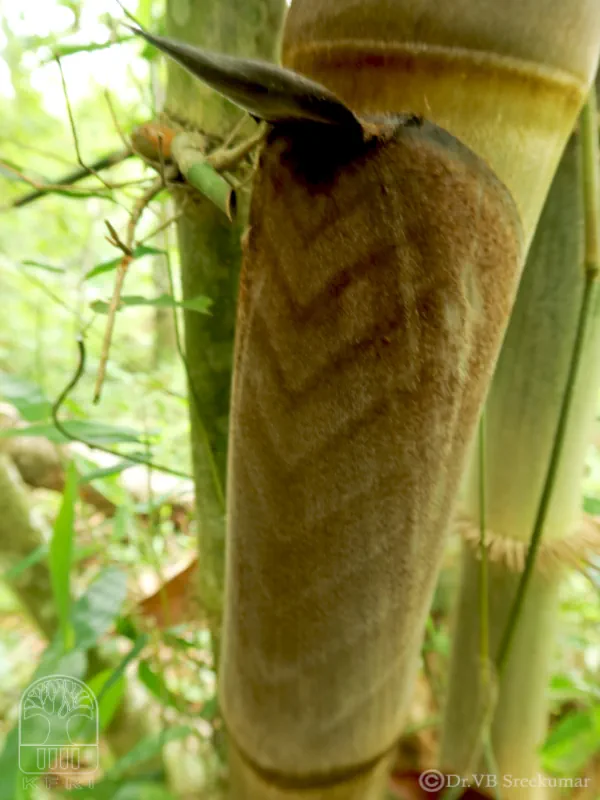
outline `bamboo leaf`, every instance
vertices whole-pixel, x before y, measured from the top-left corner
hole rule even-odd
[[[541,752],[544,766],[548,771],[561,773],[567,775],[577,775],[597,751],[597,747],[600,740],[600,704],[584,710],[578,710],[566,715],[551,732],[543,746]]]
[[[109,194],[91,190],[86,192],[84,189],[70,190],[69,189],[47,188],[41,186],[39,190],[45,194],[54,194],[68,198],[77,199],[81,199],[96,198],[113,202],[117,201]]]
[[[213,302],[208,297],[200,296],[184,301],[178,301],[172,296],[167,294],[163,294],[155,298],[149,298],[139,295],[126,295],[121,297],[119,308],[142,306],[148,306],[162,308],[181,308],[205,314],[210,314],[209,309]],[[91,307],[95,312],[104,314],[108,313],[109,307],[108,302],[98,300],[91,303]]]
[[[125,686],[125,679],[122,673],[113,679],[114,673],[113,669],[106,669],[87,680],[87,684],[97,699],[99,720],[101,730],[105,730],[113,717],[122,699]]]
[[[156,734],[149,735],[140,741],[131,751],[116,762],[106,775],[107,779],[112,780],[116,780],[134,766],[149,760],[161,752],[162,749],[167,743],[184,738],[194,733],[193,727],[185,725],[180,725]]]
[[[131,518],[131,508],[125,504],[118,508],[113,521],[113,530],[112,537],[114,541],[124,541],[126,538],[128,533],[129,525]]]
[[[58,267],[51,265],[31,260],[27,260],[22,262],[22,266],[33,267],[38,268],[49,272],[61,274],[65,274],[65,269],[62,267]]]
[[[138,666],[138,676],[140,680],[146,687],[162,704],[178,708],[177,699],[167,686],[163,678],[159,673],[155,671],[147,660],[141,660]]]
[[[111,477],[120,474],[131,467],[135,466],[135,462],[129,461],[128,459],[124,459],[114,465],[109,467],[94,469],[81,476],[80,480],[80,484],[85,484],[103,478]]]
[[[42,543],[15,565],[14,565],[2,575],[2,579],[7,582],[10,582],[15,580],[30,567],[38,563],[44,559],[48,552],[48,546],[45,542]]]
[[[103,685],[97,696],[99,703],[105,692],[109,691],[113,684],[119,680],[123,676],[128,665],[136,658],[146,645],[150,638],[147,634],[143,634],[136,639],[132,648],[123,658]]]
[[[215,694],[204,703],[200,712],[199,716],[203,719],[210,722],[214,720],[217,717],[219,710],[218,696]]]
[[[205,314],[210,314],[209,308],[212,304],[212,300],[210,298],[203,296],[197,296],[197,297],[182,301],[183,302],[176,304],[185,309]]]
[[[108,631],[114,622],[120,610],[126,596],[127,582],[126,574],[121,570],[113,567],[109,567],[101,572],[88,588],[84,595],[78,599],[73,608],[72,622],[77,648],[84,650],[95,644],[102,635]]]
[[[600,498],[589,496],[585,496],[583,503],[584,511],[588,514],[596,516],[600,516]]]
[[[26,183],[27,181],[22,177],[16,173],[22,173],[25,171],[20,167],[9,159],[3,158],[4,164],[0,164],[0,174],[3,178],[13,182],[17,182]],[[16,169],[16,172],[12,171]]]
[[[65,421],[62,426],[75,438],[86,440],[93,444],[103,445],[118,443],[140,443],[142,434],[132,429],[99,422],[81,420]],[[55,443],[63,443],[69,441],[52,423],[36,423],[26,427],[0,430],[0,438],[9,438],[19,436],[25,436],[44,437]]]
[[[21,560],[3,573],[2,580],[7,582],[11,582],[15,580],[28,569],[36,564],[41,562],[47,556],[49,549],[48,543],[43,542]],[[102,549],[102,545],[97,544],[94,544],[83,547],[79,547],[75,546],[73,559],[74,563],[80,560],[98,552]]]
[[[107,261],[103,261],[95,266],[83,276],[83,280],[86,281],[97,276],[116,269],[124,258],[120,256],[117,258],[112,258]],[[133,259],[137,260],[146,256],[158,256],[166,254],[166,250],[161,250],[157,247],[151,247],[140,243],[133,252]]]
[[[122,256],[99,263],[94,267],[84,276],[84,280],[88,280],[99,275],[116,269],[122,260]],[[148,255],[164,255],[166,251],[155,247],[143,245],[139,245],[133,252],[133,259],[136,260]]]
[[[38,385],[26,379],[0,371],[0,395],[17,409],[21,417],[31,422],[49,418],[51,411],[51,403]]]
[[[52,56],[41,61],[40,66],[50,62],[56,57],[64,57],[83,52],[94,52],[107,49],[120,44],[132,41],[134,37],[128,36],[124,36],[116,39],[101,43],[71,44],[57,44],[52,47]]]
[[[55,523],[49,551],[49,565],[52,586],[63,642],[66,650],[69,649],[73,635],[70,623],[71,601],[70,574],[72,562],[74,521],[75,521],[75,503],[77,496],[78,477],[75,465],[72,461],[67,465],[65,485],[62,502]]]

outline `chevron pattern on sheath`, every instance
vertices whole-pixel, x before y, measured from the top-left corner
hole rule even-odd
[[[285,773],[316,784],[360,759],[374,759],[394,743],[405,711],[395,701],[416,665],[405,654],[415,652],[457,485],[514,296],[520,268],[520,228],[510,195],[486,166],[448,134],[427,124],[399,124],[393,136],[363,144],[340,145],[338,133],[319,133],[319,140],[273,132],[262,153],[255,183],[241,278],[230,434],[228,588],[221,686],[223,713],[234,742],[245,757],[266,773],[286,767]]]

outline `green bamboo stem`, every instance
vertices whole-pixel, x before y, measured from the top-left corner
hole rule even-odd
[[[506,629],[500,644],[497,657],[497,667],[499,674],[505,669],[524,600],[533,572],[536,558],[542,539],[543,530],[556,480],[560,456],[562,451],[567,423],[572,402],[574,388],[584,343],[586,330],[595,287],[595,279],[587,275],[586,279],[580,317],[569,375],[550,461],[548,473],[525,564],[525,568],[521,578]]]
[[[598,140],[598,112],[597,89],[592,89],[581,115],[581,134],[582,180],[584,203],[585,259],[586,274],[593,279],[597,277],[600,267],[600,148]]]
[[[199,319],[202,315],[185,312],[185,347],[190,395],[191,437],[197,504],[200,597],[208,619],[216,663],[219,657],[224,575],[225,519],[225,492],[228,420],[235,316],[240,257],[240,242],[246,210],[244,200],[240,200],[238,219],[232,225],[213,202],[200,198],[190,203],[188,194],[178,224],[183,299],[204,295],[215,300],[211,316]],[[283,0],[209,0],[199,3],[188,0],[171,0],[167,3],[166,32],[171,37],[218,51],[272,59],[285,5]],[[239,110],[219,95],[204,87],[183,69],[171,62],[168,66],[166,114],[187,130],[201,130],[211,144],[225,139],[240,117]]]
[[[482,681],[484,685],[489,679],[489,663],[490,655],[489,632],[489,576],[486,531],[486,472],[485,468],[486,450],[485,423],[485,409],[483,410],[480,422],[478,442],[479,474],[479,517],[480,539],[480,557],[481,561],[480,576],[480,656],[482,668]]]
[[[594,295],[600,259],[599,238],[600,204],[600,169],[597,124],[598,116],[595,90],[593,88],[581,116],[580,142],[582,163],[582,180],[584,204],[585,258],[585,283],[571,360],[548,469],[523,573],[496,659],[497,670],[500,674],[505,669],[524,600],[532,575],[537,554],[540,545],[551,498],[554,491],[569,418]]]
[[[489,728],[492,717],[495,698],[492,692],[492,677],[490,655],[489,609],[490,604],[489,591],[489,571],[486,530],[486,482],[485,473],[486,450],[485,427],[485,408],[481,416],[477,446],[478,472],[478,487],[479,533],[480,537],[479,548],[480,567],[479,572],[479,637],[480,679],[482,690],[482,700],[479,727],[471,731],[471,755],[465,774],[477,763],[480,750],[483,747],[488,769],[493,772],[493,752],[489,735]],[[463,788],[459,785],[449,787],[444,791],[443,800],[453,800],[462,794]]]
[[[548,713],[546,687],[558,617],[559,573],[534,566],[543,542],[554,543],[574,533],[580,518],[580,488],[587,446],[595,415],[597,385],[600,380],[600,315],[593,282],[597,271],[597,230],[588,231],[596,223],[596,177],[588,171],[598,163],[593,153],[590,120],[595,116],[588,108],[581,121],[582,148],[573,140],[567,147],[547,201],[529,257],[487,404],[486,513],[487,536],[506,537],[506,551],[515,546],[527,549],[526,567],[520,575],[502,562],[491,562],[489,580],[490,646],[499,669],[498,698],[491,733],[498,774],[532,778],[539,770],[536,752],[545,735]],[[483,694],[480,670],[470,656],[481,637],[480,606],[480,565],[471,544],[463,546],[463,574],[455,631],[441,754],[442,765],[451,771],[461,771],[470,758],[462,734],[481,706]],[[481,466],[475,463],[469,480],[468,513],[476,520],[480,504]],[[502,787],[503,798],[529,798],[543,796],[543,790],[532,787]],[[581,164],[588,177],[585,198],[588,246],[584,252]]]

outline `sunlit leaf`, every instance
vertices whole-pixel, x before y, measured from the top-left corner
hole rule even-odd
[[[543,746],[541,752],[544,768],[552,772],[571,776],[578,774],[597,751],[598,743],[600,739],[600,704],[587,709],[573,711],[562,718],[550,733]]]
[[[600,498],[589,496],[585,496],[583,501],[584,511],[589,514],[597,516],[600,516]]]
[[[564,702],[576,700],[577,701],[588,700],[594,697],[600,701],[600,688],[584,680],[578,675],[570,676],[566,674],[559,674],[552,677],[550,682],[549,691],[552,698],[556,701]]]
[[[125,782],[113,780],[104,780],[96,784],[86,785],[72,790],[65,796],[76,798],[80,800],[178,800],[162,783],[138,780],[134,780]]]

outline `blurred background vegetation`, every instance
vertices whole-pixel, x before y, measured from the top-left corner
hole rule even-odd
[[[79,166],[56,54],[60,56],[81,159],[87,165],[125,148],[122,136],[154,117],[164,98],[164,63],[117,25],[120,9],[110,0],[21,0],[0,2],[0,294],[3,312],[0,324],[0,385],[3,467],[10,472],[0,504],[0,740],[0,800],[21,796],[46,797],[65,790],[64,785],[26,789],[15,779],[14,738],[21,692],[37,676],[61,671],[46,643],[61,626],[61,611],[42,608],[56,603],[56,584],[67,582],[81,610],[74,631],[85,659],[78,671],[99,694],[103,721],[100,777],[76,796],[153,799],[210,796],[221,784],[223,744],[216,711],[214,671],[194,595],[195,535],[185,371],[177,347],[179,275],[172,206],[166,191],[157,196],[145,212],[136,230],[137,254],[128,271],[125,294],[139,299],[119,312],[101,403],[92,402],[106,319],[94,304],[111,297],[117,251],[107,240],[106,219],[119,231],[126,227],[131,206],[156,175],[139,158],[127,158],[109,171],[110,190],[93,176],[77,184],[78,192],[51,192],[23,206],[12,207],[39,183],[56,181]],[[570,576],[562,587],[562,625],[549,688],[553,704],[552,726],[543,750],[543,764],[551,775],[590,775],[600,792],[600,562]],[[452,539],[430,617],[409,729],[397,755],[401,767],[423,769],[432,764],[449,651],[448,626],[457,565],[458,542]],[[85,372],[59,414],[78,423],[77,436],[115,451],[117,456],[73,444],[58,456],[54,446],[67,447],[67,441],[52,424],[52,407],[75,373],[79,363],[78,337],[85,330]],[[585,488],[585,511],[600,518],[600,426],[590,446]],[[164,4],[158,0],[141,0],[126,5],[147,28],[160,32]],[[39,572],[33,587],[25,577],[44,565],[51,579],[45,598]],[[72,457],[81,483],[78,495],[63,464]],[[159,588],[179,572],[183,577],[161,593]],[[148,467],[126,460],[131,455],[153,463]],[[135,715],[120,726],[126,707]],[[58,617],[44,632],[43,619]]]

